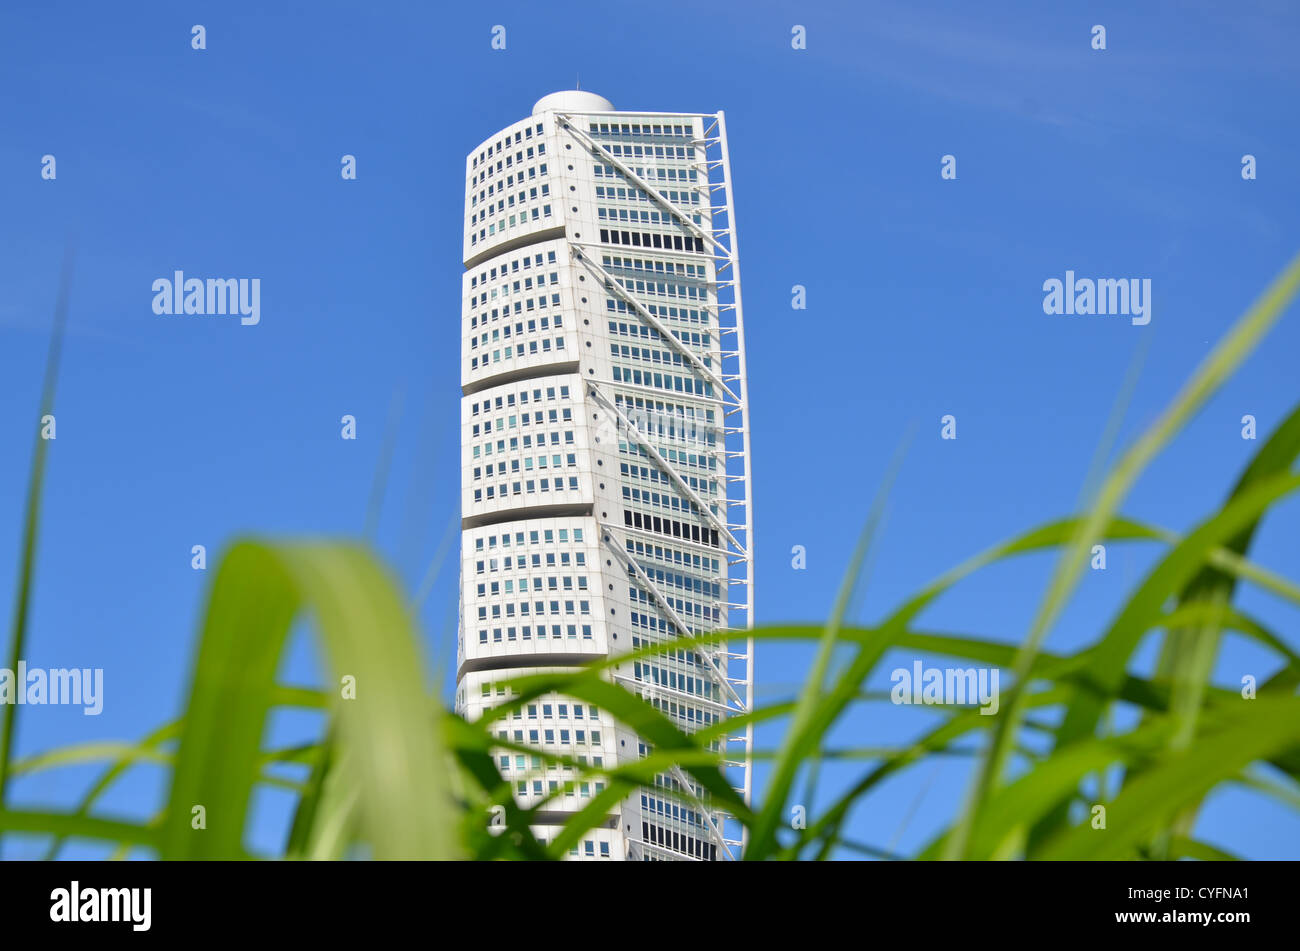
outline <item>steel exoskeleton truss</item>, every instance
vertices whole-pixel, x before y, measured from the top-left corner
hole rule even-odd
[[[718,327],[721,364],[715,371],[682,343],[602,265],[596,247],[569,240],[571,259],[585,266],[612,293],[620,296],[640,319],[655,329],[663,341],[676,348],[698,376],[711,384],[722,401],[722,441],[717,453],[726,489],[724,512],[716,513],[690,488],[689,484],[621,412],[606,392],[613,382],[587,383],[595,401],[614,419],[621,437],[636,443],[695,506],[717,533],[725,552],[727,628],[739,635],[721,647],[701,650],[720,687],[727,715],[743,714],[753,707],[754,640],[740,634],[754,625],[754,558],[750,436],[739,256],[732,183],[724,114],[636,113],[557,114],[557,124],[585,150],[616,170],[628,184],[638,189],[702,242],[714,261],[715,283],[707,305]],[[614,117],[672,117],[699,121],[702,136],[696,141],[700,192],[709,210],[701,224],[588,134],[583,122]],[[751,802],[753,726],[747,723],[742,733],[727,736],[725,750],[729,771],[746,804]],[[737,858],[743,850],[745,836],[732,817],[718,815],[699,802],[720,857]],[[684,634],[691,632],[650,580],[624,552],[621,540],[616,546],[629,573]],[[677,768],[672,773],[690,799],[697,792]],[[616,538],[625,532],[623,526],[605,525],[606,532]]]

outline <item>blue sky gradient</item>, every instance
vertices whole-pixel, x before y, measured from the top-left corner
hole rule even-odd
[[[824,619],[889,460],[911,432],[856,616],[869,622],[948,568],[1003,538],[1073,510],[1126,374],[1140,373],[1119,432],[1123,444],[1149,424],[1211,347],[1300,245],[1298,8],[1288,3],[1006,3],[997,14],[963,3],[600,4],[238,4],[48,4],[0,9],[0,619],[10,619],[25,484],[60,263],[69,240],[78,251],[42,527],[28,664],[105,668],[105,712],[25,707],[19,722],[19,754],[84,740],[137,738],[179,713],[210,573],[190,570],[192,544],[217,552],[240,534],[360,536],[389,420],[395,420],[395,451],[376,544],[414,591],[457,518],[461,237],[465,152],[576,79],[622,109],[727,111],[740,231],[754,448],[758,618],[763,622]],[[1295,308],[1141,479],[1124,512],[1181,532],[1217,507],[1259,443],[1240,438],[1241,416],[1255,415],[1263,439],[1300,397],[1300,315]],[[961,801],[969,764],[954,757],[895,778],[853,816],[852,838],[907,851],[926,843]],[[1033,556],[980,573],[925,614],[926,627],[1022,640],[1053,563]],[[1212,797],[1196,830],[1202,839],[1252,858],[1300,858],[1300,815],[1243,791]],[[261,278],[261,324],[154,316],[151,283],[178,268],[192,276]],[[1106,572],[1089,572],[1046,647],[1065,652],[1094,640],[1157,553],[1151,546],[1113,546]],[[1042,283],[1070,269],[1082,276],[1152,280],[1152,321],[1044,315]],[[422,610],[431,674],[451,697],[456,599],[455,547]],[[934,721],[924,710],[864,705],[835,732],[835,746],[895,744]],[[1263,521],[1251,557],[1295,578],[1300,501],[1288,499]],[[21,805],[72,804],[96,771],[78,767],[18,781],[11,792]],[[788,694],[808,657],[802,649],[764,644],[758,656],[759,698]],[[115,788],[104,809],[146,816],[162,805],[162,771],[146,767]],[[1215,674],[1226,685],[1277,668],[1268,654],[1230,639]],[[267,852],[279,847],[289,798],[261,795],[249,842]],[[1239,601],[1297,646],[1297,609],[1248,588]],[[285,665],[286,680],[316,677],[312,645],[300,637]],[[305,715],[276,721],[275,740],[307,738],[320,722]],[[863,769],[855,762],[823,771],[822,798]],[[359,440],[339,439],[341,415],[357,416]],[[357,156],[358,180],[340,180],[341,155]],[[1090,49],[1091,25],[1107,26],[1107,50]],[[957,417],[958,440],[940,440],[942,415]],[[1258,180],[1241,179],[1244,153],[1258,157]],[[873,686],[913,658],[890,655]],[[189,48],[194,23],[207,27],[207,50]],[[957,157],[957,180],[940,179],[942,155]],[[808,49],[791,50],[792,25],[807,27]],[[807,310],[790,309],[794,284],[807,287]],[[489,48],[493,25],[507,27],[507,49]],[[40,178],[45,153],[57,158],[57,180]],[[33,843],[10,842],[7,857],[35,855]],[[807,570],[791,568],[794,545],[807,547]]]

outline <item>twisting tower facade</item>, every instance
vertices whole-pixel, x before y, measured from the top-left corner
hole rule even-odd
[[[565,91],[542,98],[529,117],[494,134],[467,156],[462,317],[462,542],[457,708],[471,720],[510,698],[505,682],[518,675],[566,669],[609,657],[608,677],[643,698],[685,731],[713,730],[735,788],[749,798],[752,727],[728,732],[723,721],[753,705],[753,539],[743,314],[725,115],[622,112],[591,92]],[[641,758],[653,751],[646,739],[597,706],[549,694],[492,724],[499,739],[539,749],[536,757],[503,747],[495,755],[520,804],[538,808],[538,837],[552,840],[568,815],[608,798],[607,820],[569,849],[579,859],[706,860],[738,857],[742,846],[734,824],[679,767],[669,767],[630,797],[614,798],[603,782],[548,759],[549,752],[602,768]],[[673,650],[618,663],[618,655],[666,642]],[[723,631],[735,632],[728,642],[694,640]]]

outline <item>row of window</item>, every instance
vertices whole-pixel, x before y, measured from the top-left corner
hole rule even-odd
[[[481,424],[472,424],[472,434],[475,438],[481,434],[486,435],[492,432],[501,432],[521,426],[532,425],[555,424],[561,421],[568,423],[572,421],[572,408],[566,406],[560,410],[552,409],[548,411],[534,411],[531,416],[527,411],[517,416],[513,414],[501,416]],[[528,437],[525,437],[524,448],[529,446]]]
[[[702,426],[678,422],[675,426],[661,421],[640,419],[633,423],[633,428],[643,441],[649,441],[661,449],[667,444],[690,445],[702,448],[714,447],[717,443],[716,431]],[[675,484],[665,474],[654,480],[666,486]],[[700,491],[702,495],[707,493]]]
[[[503,772],[531,773],[539,773],[544,776],[549,773],[555,773],[559,778],[558,782],[566,782],[568,777],[575,774],[575,767],[549,757],[521,754],[503,754],[498,754],[498,765]],[[561,730],[557,741],[564,745],[570,742],[571,735],[569,730]],[[578,754],[573,758],[580,761],[581,767],[588,767],[588,757],[584,754]],[[592,766],[603,768],[603,756],[594,756]],[[548,730],[549,736],[545,742],[556,743],[556,734]],[[516,712],[515,719],[520,718]]]
[[[545,310],[549,301],[551,307],[561,307],[560,295],[554,294],[548,297],[543,295],[516,303],[516,307],[523,305],[516,313]],[[476,330],[480,326],[486,327],[490,321],[494,322],[499,318],[509,320],[511,311],[509,307],[493,309],[490,315],[486,313],[471,315],[471,330]],[[538,328],[537,319],[515,322],[514,329],[515,336],[521,336],[525,333],[535,333]],[[549,329],[548,316],[542,316],[540,326],[543,331]],[[505,339],[509,338],[511,334],[510,324],[506,324],[502,331]],[[554,315],[556,328],[562,326],[562,313]],[[471,336],[472,346],[477,346],[478,338]],[[482,343],[488,342],[485,334]],[[493,340],[502,338],[496,337],[494,332]]]
[[[535,202],[540,198],[550,198],[550,184],[544,183],[539,186],[534,186],[520,189],[517,193],[512,190],[509,194],[493,202],[480,211],[471,213],[471,227],[489,219],[528,202]],[[492,193],[490,188],[484,192],[471,196],[471,207],[475,206],[482,196]],[[546,164],[541,165],[541,174],[546,175]]]
[[[556,252],[553,250],[545,254],[538,253],[515,258],[511,261],[490,267],[484,267],[482,271],[475,275],[471,275],[470,285],[472,289],[496,280],[499,276],[503,278],[521,273],[521,266],[525,274],[532,268],[538,268],[557,262]],[[552,284],[557,278],[557,274],[552,274]],[[481,302],[486,302],[487,298],[485,291]],[[476,302],[471,297],[471,306]],[[537,279],[541,283],[542,274]]]
[[[653,786],[655,790],[664,790],[666,794],[670,794],[680,798],[687,791],[672,773],[656,773],[647,786]],[[699,798],[702,802],[707,803],[712,797],[708,791],[698,786],[692,785],[689,791],[691,795]],[[642,742],[638,744],[640,757],[644,758],[653,753],[653,748]],[[707,745],[712,749],[717,750],[721,748],[717,742],[712,742]]]
[[[642,305],[652,314],[662,321],[678,321],[701,324],[712,325],[713,321],[712,316],[706,311],[702,311],[692,308],[647,303]],[[622,314],[636,314],[636,311],[625,299],[609,297],[606,302],[606,310]]]
[[[538,319],[517,322],[513,328],[515,336],[521,336],[525,333],[534,334],[539,328],[543,331],[551,330],[552,322],[555,328],[563,328],[563,314],[559,313],[552,316],[543,316]],[[485,331],[480,335],[470,336],[470,349],[477,349],[480,343],[485,346],[490,342],[495,343],[503,339],[510,340],[512,333],[511,324],[506,324],[502,327],[493,329],[490,334]],[[538,309],[546,309],[547,296],[543,295],[536,298],[529,298],[524,302],[516,302],[516,306],[526,303],[525,311],[531,312],[534,308],[534,299]],[[553,306],[560,307],[560,295],[556,294],[550,297]],[[471,329],[477,329],[477,318],[471,318]],[[483,322],[485,326],[488,320],[485,316]]]
[[[530,558],[532,569],[541,568],[544,558],[547,569],[557,567],[557,556],[559,560],[558,567],[567,567],[572,564],[578,567],[586,567],[586,552],[552,551],[543,553],[535,552],[530,555],[506,555],[499,559],[493,558],[476,560],[476,575],[482,575],[486,572],[509,571],[513,568],[521,570],[528,568]]]
[[[661,427],[665,424],[670,428],[713,427],[714,410],[711,405],[702,406],[692,403],[678,403],[661,399],[615,393],[615,405],[634,423],[645,424],[652,430],[657,426]]]
[[[589,616],[591,613],[589,600],[548,600],[531,602],[527,601],[498,603],[478,606],[477,615],[479,621],[487,620],[489,607],[493,619],[535,616],[539,617],[552,616],[571,616],[578,615]]]
[[[602,143],[611,155],[619,158],[650,159],[693,161],[695,157],[695,149],[681,146],[657,146],[634,144],[625,145],[617,143]]]
[[[543,743],[547,745],[569,745],[574,742],[578,744],[586,745],[586,730],[553,729],[537,730],[529,730],[527,742],[535,744]],[[593,743],[598,743],[599,731],[593,731]],[[550,792],[558,791],[553,783]],[[521,767],[532,772],[532,767]],[[599,784],[602,789],[604,784]],[[503,760],[509,759],[503,756]]]
[[[629,616],[632,627],[665,637],[676,637],[687,632],[678,632],[675,624],[657,614],[648,614],[636,611],[632,611]]]
[[[508,134],[493,145],[488,146],[472,159],[471,169],[484,165],[488,175],[492,174],[493,168],[487,161],[494,155],[500,155],[504,149],[508,149],[530,139],[535,135],[540,138],[543,134],[543,123],[538,123],[534,126],[530,125],[514,133],[513,138]],[[496,170],[500,170],[500,162],[497,162]],[[538,145],[544,148],[544,142]]]
[[[530,780],[522,779],[516,782],[517,793],[521,798],[545,796],[549,799],[560,798],[588,798],[593,794],[598,795],[605,790],[605,782],[597,780],[581,780],[574,782],[561,779],[532,779],[530,792]],[[513,767],[508,756],[501,756],[499,761],[502,765],[501,770],[503,774],[523,772],[530,774],[535,771],[524,764],[527,757],[516,755]],[[608,844],[604,842],[603,856],[608,856]],[[567,739],[561,738],[560,745],[567,745]],[[598,760],[603,760],[602,756],[594,758]],[[543,793],[543,782],[545,782],[545,793]],[[566,788],[561,790],[562,781]],[[533,756],[534,761],[541,759]]]
[[[522,438],[524,450],[532,447],[533,435],[526,434],[521,437],[516,436],[494,440],[488,439],[481,443],[475,443],[472,448],[472,457],[477,460],[481,455],[485,457],[493,455],[494,449],[497,454],[502,454],[508,451],[512,453],[518,450]],[[575,445],[574,430],[557,430],[549,433],[550,446],[559,446],[562,434],[564,445]],[[536,433],[536,448],[541,449],[547,445],[547,433]],[[536,418],[541,414],[537,413],[533,418],[536,425],[542,425],[542,421]]]
[[[599,746],[601,742],[601,734],[599,730],[593,729],[589,730],[574,730],[575,743],[587,745],[589,740],[591,746]],[[541,744],[543,732],[536,729],[527,731],[527,739],[525,739],[525,730],[513,730],[513,742],[521,744],[526,742],[534,745]],[[553,730],[548,730],[544,733],[550,738],[545,741],[553,744],[556,742]],[[498,731],[499,739],[507,740],[507,731]]]
[[[653,814],[689,825],[703,826],[705,821],[701,815],[676,802],[666,800],[643,793],[640,798],[643,812]]]
[[[674,588],[703,597],[719,601],[721,594],[721,585],[718,581],[664,570],[651,565],[643,565],[638,561],[638,567],[659,589]]]
[[[689,541],[718,548],[719,537],[716,529],[653,515],[644,515],[640,512],[624,509],[625,526],[683,539]]]
[[[656,844],[666,849],[694,856],[709,861],[716,861],[716,846],[713,842],[666,829],[659,825],[642,822],[643,842]]]
[[[624,270],[653,272],[659,274],[707,280],[707,270],[705,265],[655,259],[602,255],[602,263],[607,270]]]
[[[506,221],[494,222],[476,232],[471,232],[470,237],[471,246],[499,233],[503,233],[518,226],[552,217],[552,207],[549,203],[538,207],[534,207],[512,215]]]
[[[626,544],[626,551],[653,577],[651,570],[643,564],[642,559],[652,559],[714,576],[719,576],[720,561],[716,558],[628,537]]]
[[[543,780],[533,779],[530,784],[528,780],[517,780],[516,790],[519,797],[524,798],[545,796],[549,799],[561,797],[568,798],[589,798],[593,795],[599,795],[605,789],[605,783],[601,781],[578,781],[567,791],[561,792],[559,780],[546,780],[545,791],[543,791]],[[608,843],[602,843],[602,857],[608,857]]]
[[[677,299],[696,300],[708,303],[708,289],[702,285],[671,284],[664,282],[637,280],[622,276],[615,276],[618,283],[629,293],[641,296],[653,296]]]
[[[622,496],[625,501],[639,504],[649,507],[661,508],[690,515],[699,515],[698,510],[692,502],[676,494],[656,492],[626,485],[622,485]]]
[[[559,543],[568,543],[570,536],[570,529],[560,528],[558,529],[532,530],[527,533],[521,531],[513,533],[514,547],[524,547],[526,537],[528,545],[544,544],[549,546],[558,538]],[[507,532],[500,536],[500,547],[505,548],[511,547],[511,533]],[[498,547],[498,536],[494,534],[486,537],[486,547],[490,549]],[[572,533],[572,540],[580,544],[583,540],[583,528],[573,528]],[[484,551],[484,536],[478,536],[475,540],[475,551]]]
[[[481,696],[486,698],[492,696],[494,688],[496,697],[508,698],[516,695],[514,690],[506,684],[486,681],[481,684]],[[551,717],[551,703],[555,703],[558,708],[560,718],[568,718],[570,706],[568,702],[558,704],[557,695],[551,694],[544,698],[551,701],[543,705],[543,714],[546,719]],[[582,703],[572,702],[573,719],[584,719],[584,707]],[[599,709],[593,705],[587,705],[588,719],[597,720],[599,716]],[[505,725],[505,719],[504,715],[499,721],[500,725]],[[514,712],[514,719],[520,719],[520,713]],[[490,712],[490,708],[485,708],[485,713]],[[504,735],[500,738],[505,739]]]
[[[683,184],[693,184],[701,180],[695,167],[677,167],[669,165],[657,165],[649,167],[629,166],[632,173],[643,181],[655,180],[661,182]],[[596,179],[606,178],[624,180],[623,173],[614,165],[606,164],[598,159],[593,168],[593,174]],[[609,152],[617,158],[643,158],[646,156],[634,156],[624,152],[618,146],[609,146]]]
[[[492,184],[476,193],[470,191],[471,207],[509,189],[522,185],[527,181],[534,181],[538,178],[548,176],[548,164],[543,162],[538,165],[520,169],[517,173],[507,175],[504,180]],[[483,182],[484,174],[474,176],[470,188]],[[531,160],[535,155],[534,150],[530,148],[525,151],[524,159]]]
[[[533,578],[532,591],[539,592],[545,589],[554,592],[561,590],[571,592],[576,589],[583,592],[588,591],[588,577],[584,575],[576,576],[565,575]],[[489,595],[495,597],[501,594],[512,595],[515,590],[515,580],[509,579],[503,582],[495,581],[488,583],[479,583],[476,589],[479,599]],[[518,579],[518,591],[525,594],[529,591],[529,578],[525,577]]]
[[[675,488],[675,484],[666,473],[657,466],[650,467],[620,463],[623,476],[668,488]],[[692,489],[705,500],[716,498],[719,484],[714,480],[702,479],[688,473],[677,473]],[[710,509],[717,515],[717,505],[710,505]]]
[[[577,467],[576,454],[571,453],[564,456],[558,455],[531,457],[533,456],[522,457],[523,466],[521,471],[528,472],[533,471],[536,463],[536,469],[541,471],[548,468]],[[485,477],[480,467],[475,467],[472,471],[472,481],[503,475],[507,474],[507,462],[496,463],[495,472],[492,465],[488,465]],[[520,459],[510,460],[509,472],[514,473],[520,473]]]
[[[527,719],[536,720],[539,715],[544,719],[570,719],[570,703],[547,702],[540,705],[536,703],[528,704],[526,708]],[[577,703],[572,703],[573,719],[584,719],[584,705]],[[491,683],[484,683],[482,689],[482,695],[486,697],[491,695]],[[590,719],[595,720],[598,715],[597,708],[593,706],[590,709]],[[514,710],[513,715],[514,719],[521,719],[524,715],[524,711]],[[594,765],[598,767],[602,765],[598,760]]]
[[[520,358],[526,355],[531,356],[541,353],[546,354],[565,350],[565,338],[561,336],[553,338],[544,338],[540,340],[531,340],[527,344],[521,343],[501,349],[493,350],[490,354],[485,353],[480,357],[471,357],[471,371],[493,364],[500,363],[502,359]]]
[[[588,624],[577,625],[573,624],[563,625],[552,624],[549,628],[551,640],[568,639],[577,640],[580,632],[583,640],[592,640],[592,626]],[[524,625],[518,628],[512,626],[504,629],[504,642],[502,627],[493,628],[491,632],[493,643],[513,642],[517,640],[529,641],[533,640],[533,629],[531,625]],[[539,641],[548,637],[548,625],[537,625],[535,638]],[[487,629],[479,629],[478,638],[480,645],[489,643],[489,633]]]
[[[498,285],[483,291],[469,300],[470,306],[482,306],[490,301],[532,291],[534,287],[538,288],[559,285],[559,271],[549,272],[538,272],[536,276],[528,275],[513,281],[505,280]],[[493,311],[491,317],[496,318],[497,312]],[[505,271],[504,264],[501,271]]]
[[[617,142],[607,142],[600,142],[610,154],[616,158],[645,159],[661,159],[687,161],[695,162],[695,149],[680,145],[654,145],[624,144]]]
[[[680,351],[661,348],[643,347],[628,344],[610,343],[610,357],[669,366],[683,367],[694,366]],[[712,359],[706,354],[699,357],[705,367],[711,367]]]
[[[631,166],[630,170],[642,181],[655,181],[661,183],[693,184],[701,180],[695,168],[682,168],[659,166],[646,167]],[[594,178],[606,178],[623,180],[623,175],[615,166],[599,163],[594,166]],[[663,188],[656,188],[658,192]]]
[[[687,377],[632,368],[625,368],[615,365],[612,369],[612,378],[614,382],[623,384],[650,387],[654,389],[709,397],[713,396],[712,383],[693,377]]]
[[[599,712],[596,706],[577,703],[550,703],[542,704],[542,719],[549,720],[557,719],[583,721],[589,721],[594,729],[600,724]],[[575,767],[559,762],[556,758],[537,755],[527,757],[523,754],[515,754],[516,769],[524,769],[527,761],[531,758],[531,769],[536,770],[544,769],[572,775]],[[521,721],[524,717],[524,711],[516,709],[496,719],[497,736],[505,742],[511,734],[503,728],[508,726],[508,720]],[[539,735],[529,734],[531,742],[538,742],[544,736],[547,742],[555,742],[555,734],[549,731]],[[534,703],[528,706],[527,718],[531,721],[538,721],[538,704]],[[575,753],[574,757],[582,768],[587,765],[588,759],[586,753]],[[503,768],[508,768],[510,755],[501,752],[499,762]],[[597,768],[603,767],[603,755],[594,755],[591,764]],[[483,716],[492,716],[494,707],[484,706]],[[568,742],[570,734],[568,728],[562,731],[562,742]],[[524,735],[521,731],[515,731],[515,741],[522,743]],[[490,697],[490,685],[484,684],[483,697]],[[593,742],[599,743],[599,730],[594,730]],[[584,731],[579,738],[585,744],[588,735]],[[498,695],[505,691],[499,688]]]
[[[522,438],[524,449],[532,449],[533,435],[526,434],[521,437],[515,436],[493,440],[489,438],[481,443],[475,443],[472,447],[472,458],[477,460],[481,456],[485,458],[495,454],[515,453],[519,449]],[[561,435],[563,435],[565,445],[570,446],[575,444],[573,430],[558,431],[549,432],[550,446],[560,446]],[[536,448],[540,450],[547,447],[547,433],[536,433]]]
[[[642,189],[634,187],[630,188],[617,186],[596,185],[595,193],[597,200],[631,201],[650,202],[655,201],[649,194]],[[677,205],[697,205],[702,202],[699,194],[696,190],[680,191],[672,189],[665,189],[659,193],[670,202]]]
[[[703,657],[699,654],[678,646],[666,647],[663,641],[643,638],[633,635],[632,642],[634,651],[643,647],[655,646],[661,648],[661,653],[657,656],[666,661],[675,661],[696,667],[702,667],[704,663]],[[679,641],[674,645],[681,645]]]
[[[720,700],[720,689],[716,683],[701,677],[692,676],[663,668],[657,665],[646,662],[634,662],[634,674],[636,680],[663,686],[688,694],[715,700]]]
[[[535,181],[540,177],[546,177],[548,173],[548,164],[543,162],[538,165],[522,168],[516,173],[508,174],[504,180],[489,184],[486,188],[470,192],[471,207],[475,207],[478,203],[484,203],[490,198],[523,185],[528,181]],[[525,160],[532,160],[537,154],[530,146],[524,154]],[[476,176],[471,186],[480,184],[485,175]]]
[[[601,243],[670,250],[704,253],[705,247],[702,239],[692,235],[668,234],[600,228],[599,233]]]
[[[597,221],[601,222],[669,226],[677,224],[680,220],[678,216],[666,211],[660,211],[657,207],[648,209],[597,206]],[[700,215],[689,216],[696,224],[700,224]]]
[[[579,491],[578,477],[569,477],[566,484],[564,479],[557,477],[553,479],[546,478],[517,481],[473,490],[473,501],[477,502],[527,494],[572,491]]]
[[[675,469],[679,470],[683,467],[698,468],[712,470],[717,470],[717,460],[714,456],[670,448],[663,448],[658,451]],[[626,452],[648,458],[648,455],[640,445],[620,443],[620,448]]]
[[[680,403],[616,392],[613,402],[642,437],[672,440],[676,442],[692,442],[701,446],[716,446],[720,433],[714,423],[714,409],[709,405],[704,406]]]
[[[702,421],[698,422],[694,419],[684,419],[678,416],[666,415],[643,412],[628,415],[629,423],[641,437],[657,444],[670,442],[679,443],[688,443],[703,447],[711,447],[717,444],[717,431],[710,425]],[[661,481],[666,485],[672,484],[665,475]]]
[[[665,595],[664,599],[679,617],[684,616],[693,624],[692,634],[704,629],[713,630],[720,617],[718,608],[687,599],[683,599]],[[651,595],[638,587],[630,588],[630,598],[633,603],[639,603],[648,609],[658,604]]]
[[[542,402],[544,397],[546,401],[553,401],[559,399],[566,400],[570,398],[570,391],[568,385],[558,386],[549,386],[544,388],[524,389],[518,392],[518,405],[526,405],[530,404],[530,391],[532,403]],[[486,413],[494,409],[498,410],[516,406],[516,396],[514,392],[509,394],[498,395],[493,399],[487,399],[473,402],[471,406],[471,414],[476,416],[481,412]]]
[[[611,335],[633,337],[645,340],[658,341],[663,339],[663,335],[653,327],[643,322],[635,322],[629,323],[610,320],[607,325]],[[707,331],[703,333],[675,329],[671,331],[674,337],[686,345],[707,350],[710,346],[711,336]]]
[[[711,725],[720,721],[720,714],[660,696],[651,688],[642,691],[641,695],[650,705],[664,714],[678,720],[687,728],[696,728]]]
[[[665,136],[690,139],[693,134],[693,128],[689,125],[650,123],[599,123],[593,122],[588,125],[591,136],[603,138],[609,136],[638,137],[647,136],[660,137]]]

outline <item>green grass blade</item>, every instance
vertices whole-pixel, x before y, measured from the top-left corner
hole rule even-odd
[[[97,779],[83,797],[72,815],[76,817],[85,817],[98,799],[111,785],[137,761],[135,756],[124,754]],[[182,725],[181,721],[173,721],[154,731],[138,744],[138,748],[153,750],[180,735]],[[65,840],[62,836],[57,836],[50,845],[45,855],[46,861],[56,858]]]
[[[1199,367],[1162,414],[1123,456],[1104,482],[1095,503],[1070,546],[1063,553],[1024,644],[1022,656],[1014,671],[1015,678],[986,755],[982,760],[971,785],[964,816],[948,846],[950,859],[964,855],[966,837],[984,800],[999,781],[1018,725],[1021,679],[1072,592],[1085,565],[1091,544],[1103,533],[1136,480],[1150,462],[1257,346],[1300,289],[1300,254],[1296,255],[1264,294],[1234,325]]]
[[[304,795],[298,800],[285,849],[285,855],[289,858],[299,858],[312,849],[313,834],[321,807],[323,791],[335,757],[334,740],[334,731],[332,727],[327,731],[320,755],[313,766]],[[332,796],[326,812],[338,808],[337,799]]]
[[[18,776],[51,769],[97,762],[110,759],[131,764],[142,762],[167,764],[171,762],[171,755],[142,744],[133,744],[111,741],[98,741],[79,744],[74,744],[30,756],[14,762],[11,767],[11,776]]]
[[[79,838],[157,848],[157,832],[155,828],[126,821],[55,812],[7,810],[0,810],[0,831],[46,835],[54,834],[62,838]]]
[[[1086,823],[1057,834],[1036,857],[1044,859],[1108,859],[1125,857],[1163,827],[1181,809],[1199,800],[1218,783],[1232,778],[1250,764],[1294,744],[1300,733],[1300,697],[1261,698],[1251,701],[1241,700],[1242,711],[1201,734],[1192,748],[1169,755],[1127,784],[1107,809],[1107,828],[1099,833]]]
[[[1237,496],[1218,513],[1186,536],[1156,566],[1126,603],[1116,620],[1090,654],[1086,675],[1097,687],[1097,691],[1076,693],[1062,721],[1054,747],[1059,751],[1094,734],[1103,711],[1110,702],[1142,637],[1163,613],[1163,606],[1201,569],[1210,551],[1251,523],[1274,502],[1300,487],[1300,477],[1282,474]],[[1062,822],[1062,808],[1058,807],[1047,816],[1046,824],[1036,829],[1030,841],[1035,844],[1051,833],[1049,827]]]
[[[884,515],[887,500],[911,438],[910,430],[898,447],[870,509],[815,657],[812,670],[799,696],[789,729],[766,789],[767,805],[759,812],[754,833],[770,842],[771,832],[786,814],[786,801],[801,766],[806,766],[807,774],[803,802],[809,805],[815,801],[820,768],[823,733],[806,738],[804,732],[823,696],[826,677],[837,642],[838,633],[865,583],[865,573],[873,543]]]
[[[1041,526],[991,548],[949,571],[908,600],[878,627],[874,629],[872,637],[859,645],[858,652],[816,706],[803,732],[805,737],[822,736],[859,694],[862,684],[888,649],[905,633],[911,621],[935,600],[955,584],[984,567],[1012,556],[1053,547],[1074,536],[1080,520],[1066,519]],[[1126,519],[1116,517],[1108,526],[1102,537],[1106,540],[1158,540],[1150,529]],[[751,835],[746,858],[761,859],[775,854],[777,819],[774,811],[769,816],[762,835]]]
[[[1156,670],[1173,684],[1172,706],[1179,718],[1179,728],[1171,739],[1172,748],[1185,748],[1193,741],[1203,694],[1212,672],[1224,625],[1223,617],[1218,616],[1201,623],[1170,628],[1166,634]],[[1230,501],[1269,479],[1288,472],[1300,453],[1300,405],[1262,445],[1229,496]],[[1237,583],[1237,575],[1225,568],[1210,563],[1189,581],[1179,596],[1179,604],[1200,604],[1217,608],[1220,615],[1228,613]],[[1170,829],[1162,833],[1151,846],[1156,857],[1169,853],[1170,837],[1189,837],[1199,803],[1195,804],[1177,817]],[[1224,546],[1231,557],[1244,560],[1261,518],[1257,517],[1225,542]],[[1280,581],[1267,586],[1285,595],[1290,584]],[[1255,572],[1251,578],[1258,583],[1264,580]]]
[[[481,721],[471,724],[452,714],[445,714],[442,720],[445,742],[456,757],[461,770],[463,790],[463,830],[469,853],[477,859],[518,858],[538,861],[549,857],[536,838],[529,823],[529,814],[519,806],[512,793],[511,786],[501,775],[492,759],[491,751],[500,741],[484,732]],[[500,826],[494,829],[493,824],[498,818]]]
[[[443,781],[449,765],[435,731],[427,729],[432,708],[422,683],[422,664],[409,617],[391,580],[364,549],[340,544],[273,546],[247,542],[233,547],[220,564],[205,621],[160,844],[166,858],[235,858],[244,856],[243,839],[252,785],[257,775],[259,749],[274,691],[274,676],[289,628],[303,607],[313,614],[334,684],[343,676],[355,677],[356,700],[332,696],[338,731],[341,764],[351,764],[347,782],[358,787],[361,830],[377,858],[447,858],[460,853]],[[201,804],[206,812],[206,829],[192,828],[192,810]]]
[[[10,636],[7,669],[16,670],[26,648],[37,549],[38,529],[49,441],[41,437],[39,419],[53,413],[59,368],[68,313],[74,256],[70,245],[64,258],[55,308],[53,326],[44,374],[41,400],[38,415],[32,462],[23,517],[23,530],[20,548],[19,571]],[[0,717],[0,809],[7,803],[8,784],[18,704],[4,704]]]

